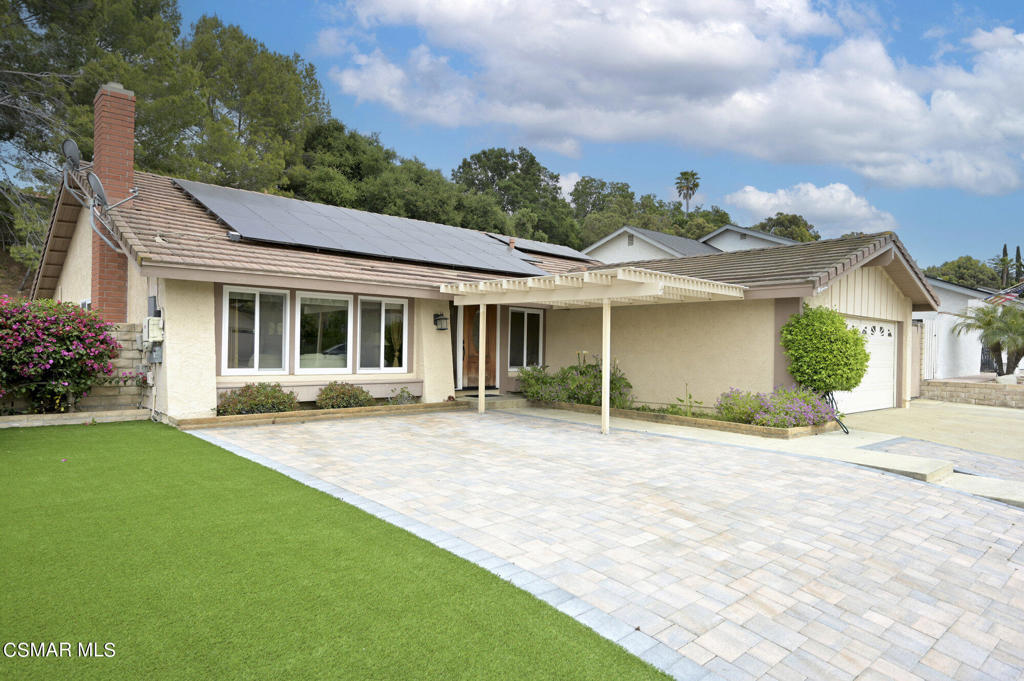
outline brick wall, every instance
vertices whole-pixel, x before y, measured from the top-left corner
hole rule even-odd
[[[922,382],[921,398],[952,402],[1005,407],[1024,408],[1024,385],[1005,385],[993,383],[977,383],[953,381],[932,381]]]
[[[113,82],[100,87],[94,99],[94,141],[93,172],[100,178],[111,205],[127,197],[134,184],[134,138],[135,98],[133,93]],[[127,320],[127,262],[126,255],[113,251],[95,231],[92,235],[92,266],[91,305],[107,322],[121,323]]]

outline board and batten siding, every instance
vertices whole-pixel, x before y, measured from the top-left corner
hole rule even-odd
[[[898,324],[899,344],[897,362],[897,405],[907,406],[911,392],[910,358],[912,350],[910,328],[912,313],[912,302],[899,289],[882,267],[860,267],[831,284],[828,289],[806,300],[811,307],[828,307],[844,315],[866,319],[878,319],[894,322]]]

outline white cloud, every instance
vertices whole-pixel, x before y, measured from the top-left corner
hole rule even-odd
[[[382,103],[409,117],[449,126],[495,123],[515,128],[528,139],[569,156],[579,156],[581,141],[660,141],[736,152],[775,162],[839,164],[887,186],[956,187],[979,193],[1000,193],[1020,188],[1024,147],[1024,38],[1005,27],[975,32],[961,44],[966,65],[917,66],[892,59],[883,40],[869,29],[880,20],[853,1],[831,3],[833,17],[808,0],[707,0],[685,3],[657,0],[632,5],[610,0],[570,3],[530,0],[508,3],[429,0],[355,0],[347,6],[356,22],[368,29],[379,26],[414,26],[427,41],[399,58],[379,51],[357,53],[330,74],[342,91],[361,100]],[[807,40],[821,35],[837,39],[825,53],[818,54]],[[457,69],[446,55],[460,55]]]
[[[338,56],[353,51],[346,38],[344,31],[337,27],[328,27],[317,32],[315,41],[311,48],[312,52],[317,55],[328,56]]]
[[[568,200],[571,192],[582,176],[577,172],[561,173],[558,181],[562,197]]]
[[[871,205],[866,198],[856,195],[846,184],[834,183],[819,188],[811,183],[799,183],[791,187],[770,192],[760,190],[748,185],[724,198],[726,205],[737,207],[746,213],[751,223],[756,223],[778,212],[799,214],[817,227],[819,232],[826,237],[834,237],[852,231],[874,232],[894,229],[897,225],[894,216]]]

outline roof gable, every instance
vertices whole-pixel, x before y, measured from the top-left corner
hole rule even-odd
[[[733,232],[742,235],[782,245],[789,245],[802,243],[791,239],[774,235],[766,232],[745,228],[730,224],[722,227],[700,238],[699,241],[706,244],[710,240],[726,232]]]
[[[686,257],[721,252],[717,248],[699,241],[679,236],[628,225],[622,227],[584,249],[583,254],[589,254],[594,250],[614,239],[624,234],[631,234],[651,245],[662,250],[670,257]]]
[[[915,309],[932,310],[937,308],[938,299],[898,238],[891,232],[849,238],[826,240],[767,248],[727,252],[709,255],[633,262],[621,264],[659,271],[749,286],[747,298],[810,297],[824,290],[833,282],[854,269],[869,265],[883,266],[896,284],[914,303]]]

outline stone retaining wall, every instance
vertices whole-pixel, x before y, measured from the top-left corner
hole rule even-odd
[[[1024,385],[1005,385],[992,382],[980,383],[932,380],[922,382],[921,398],[951,402],[1017,408],[1024,408]]]

